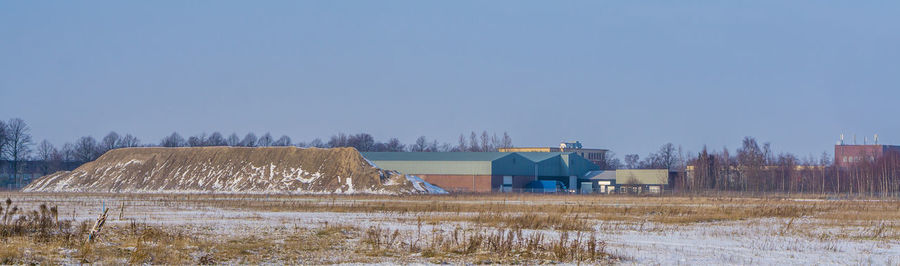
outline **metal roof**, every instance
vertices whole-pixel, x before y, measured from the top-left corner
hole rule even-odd
[[[584,177],[585,179],[600,180],[615,180],[616,178],[616,170],[594,170],[596,171],[591,171],[585,174]]]
[[[540,162],[548,159],[552,159],[556,158],[556,157],[564,154],[567,155],[574,153],[572,152],[515,152],[518,154],[534,162]]]
[[[618,170],[616,176],[616,183],[619,184],[668,184],[669,169],[624,169],[622,170]]]
[[[371,161],[491,161],[499,159],[512,154],[511,152],[361,152],[362,156]]]
[[[363,152],[361,155],[382,169],[396,170],[408,174],[485,175],[501,175],[522,176],[526,175],[551,176],[580,176],[589,171],[599,169],[596,165],[580,156],[575,152]]]
[[[539,149],[556,150],[560,150],[560,148],[558,147],[547,147],[533,146],[529,147],[521,147],[501,148],[497,149],[502,151],[505,150],[513,152],[518,152],[518,150],[534,150]],[[602,151],[609,151],[609,149],[595,148],[577,148],[579,149],[571,148],[564,149],[568,152],[572,152],[585,151],[591,152]]]
[[[669,170],[665,169],[620,169],[618,170],[604,170],[590,171],[584,175],[584,179],[599,180],[606,180],[615,179],[617,184],[668,184],[668,178]]]

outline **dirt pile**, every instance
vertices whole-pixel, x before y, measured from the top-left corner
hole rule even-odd
[[[87,163],[72,171],[58,172],[38,179],[22,190],[28,192],[122,192],[145,193],[285,193],[307,194],[322,193],[353,193],[396,194],[442,192],[433,190],[430,184],[422,183],[416,178],[376,168],[353,148],[340,148],[328,149],[284,147],[247,148],[241,147],[192,147],[188,148],[126,148],[109,151],[95,161]]]

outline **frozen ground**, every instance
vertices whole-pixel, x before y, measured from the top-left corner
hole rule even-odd
[[[896,265],[900,262],[900,242],[894,238],[867,239],[871,229],[869,225],[838,225],[815,218],[806,217],[794,219],[768,217],[733,221],[703,222],[684,224],[670,224],[647,222],[597,220],[592,224],[601,240],[607,241],[610,252],[624,258],[622,264],[688,264],[692,265],[753,264],[776,265],[839,264]],[[111,209],[109,223],[116,224],[135,222],[175,226],[206,236],[243,236],[251,234],[277,238],[300,228],[313,228],[325,225],[347,225],[363,228],[373,226],[410,232],[417,230],[449,230],[458,225],[473,227],[479,226],[463,222],[452,222],[422,225],[416,221],[420,213],[374,212],[349,212],[307,211],[273,210],[264,208],[229,206],[215,207],[197,200],[157,199],[151,197],[111,196],[11,194],[13,200],[26,209],[32,209],[39,204],[58,205],[63,218],[81,220],[95,219],[104,204]],[[391,205],[392,199],[344,198],[330,201],[311,198],[288,199],[326,204],[351,205],[358,201],[379,201]],[[545,235],[552,236],[557,232],[546,230]],[[511,200],[505,204],[521,204]],[[885,221],[893,225],[897,221]],[[462,203],[466,199],[455,199]],[[431,216],[442,214],[431,212]]]

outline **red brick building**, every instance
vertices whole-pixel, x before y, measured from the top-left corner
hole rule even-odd
[[[836,166],[845,167],[857,163],[865,161],[873,161],[881,157],[890,152],[895,152],[900,153],[900,146],[888,145],[839,145],[835,145],[835,152],[834,150],[835,157],[834,162]]]

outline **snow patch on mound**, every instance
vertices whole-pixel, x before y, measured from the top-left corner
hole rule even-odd
[[[448,192],[441,188],[431,184],[425,181],[417,176],[411,175],[405,175],[406,179],[411,182],[416,189],[421,192],[432,194],[447,194]]]
[[[192,147],[188,148],[126,148],[109,151],[95,161],[86,164],[70,172],[59,172],[38,179],[22,190],[28,192],[170,193],[317,194],[324,193],[359,194],[447,193],[419,178],[404,178],[399,172],[380,169],[351,148],[319,149],[299,149],[295,147],[266,147],[254,148],[232,147]]]

